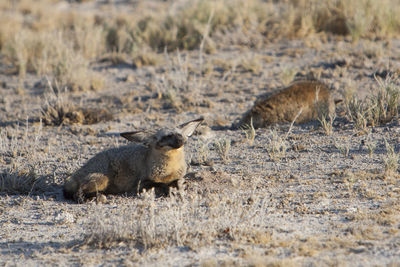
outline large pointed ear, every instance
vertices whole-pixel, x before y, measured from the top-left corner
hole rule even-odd
[[[132,142],[141,143],[146,143],[150,134],[148,132],[144,131],[132,131],[130,132],[126,132],[120,133],[120,136]]]
[[[186,138],[191,136],[196,129],[204,120],[205,119],[201,117],[201,118],[187,122],[177,127],[180,129],[181,129],[181,134],[186,137]]]

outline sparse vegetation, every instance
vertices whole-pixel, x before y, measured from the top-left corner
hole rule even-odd
[[[252,117],[250,120],[250,124],[248,125],[246,124],[243,126],[241,128],[245,135],[247,142],[248,140],[249,146],[253,146],[256,135],[256,133],[253,124]]]
[[[354,122],[357,129],[365,130],[367,127],[366,108],[366,104],[355,96],[354,95],[349,99],[346,98],[345,102],[346,108],[346,114],[349,120]]]
[[[54,83],[58,84],[60,88],[67,88],[72,91],[83,90],[101,90],[104,84],[103,78],[89,69],[89,59],[84,56],[85,49],[78,50],[74,49],[75,44],[69,39],[64,39],[63,32],[44,32],[39,34],[25,30],[15,35],[7,44],[3,52],[7,58],[16,68],[21,79],[24,79],[27,72],[32,72],[41,75],[51,75],[54,79]],[[82,39],[77,37],[78,41]]]
[[[6,128],[0,129],[0,163],[3,167],[0,172],[0,194],[21,194],[25,195],[32,194],[39,194],[53,191],[54,180],[51,174],[43,172],[40,168],[40,160],[43,160],[43,152],[47,151],[47,148],[41,145],[43,130],[41,121],[38,126],[31,126],[27,120],[25,127]]]
[[[360,129],[364,130],[368,125],[373,126],[378,126],[389,122],[399,114],[399,107],[400,87],[398,83],[398,78],[389,76],[384,80],[377,78],[376,79],[378,86],[377,93],[370,95],[366,100],[359,100],[354,94],[351,99],[346,100],[347,115],[350,120],[355,122],[355,126]]]
[[[371,158],[373,154],[375,149],[376,149],[376,143],[372,140],[368,140],[366,143],[367,148],[368,148],[369,155]]]
[[[18,170],[11,170],[9,169],[2,173],[0,173],[0,193],[13,194],[35,194],[42,193],[48,191],[51,185],[49,177],[44,176],[40,176],[36,174],[34,169],[31,168],[26,170],[25,169],[17,171]]]
[[[330,114],[328,115],[323,115],[318,119],[326,135],[331,135],[333,132],[333,124],[336,115],[332,115]]]
[[[210,149],[210,142],[208,141],[204,141],[206,142],[198,142],[198,147],[196,150],[197,159],[197,163],[202,164],[206,163],[209,161]]]
[[[390,145],[386,139],[385,138],[385,142],[386,154],[383,160],[384,162],[385,171],[385,175],[391,176],[392,175],[398,171],[399,161],[400,156],[399,155],[396,151],[395,153],[394,147]]]
[[[355,262],[373,265],[394,265],[398,255],[399,226],[400,196],[398,110],[399,71],[395,62],[399,60],[399,6],[396,0],[370,1],[236,0],[172,1],[150,0],[103,1],[90,0],[0,0],[0,201],[0,265],[111,265],[138,266],[159,265],[294,266],[345,265]],[[98,152],[128,144],[117,133],[173,125],[201,115],[207,120],[204,129],[199,129],[185,146],[188,175],[178,183],[179,189],[169,188],[169,196],[159,196],[157,189],[137,194],[109,195],[84,204],[73,204],[63,197],[62,188],[68,178]],[[328,87],[333,98],[345,90],[344,105],[336,107],[337,117],[331,117],[324,110],[319,114],[320,124],[299,122],[310,110],[286,101],[283,106],[294,107],[284,123],[253,130],[258,121],[249,119],[247,128],[237,130],[230,126],[259,96],[271,93],[294,78],[318,79]],[[264,109],[280,109],[279,104]],[[157,188],[165,193],[167,188]]]
[[[62,11],[56,7],[57,1],[48,0],[32,1],[27,0],[0,6],[2,21],[0,31],[0,49],[17,68],[20,75],[24,76],[26,71],[33,71],[39,73],[52,73],[62,84],[85,89],[90,88],[90,84],[82,84],[76,73],[88,77],[81,71],[87,71],[88,61],[106,53],[114,52],[134,59],[136,66],[155,63],[153,59],[149,60],[148,53],[144,54],[139,53],[150,49],[161,52],[165,50],[172,51],[179,49],[196,49],[201,46],[204,51],[211,51],[221,40],[220,36],[224,35],[225,42],[256,46],[270,39],[293,37],[308,37],[320,32],[332,33],[339,35],[350,35],[354,39],[394,36],[400,34],[400,20],[396,15],[399,10],[396,0],[386,0],[378,4],[363,0],[354,1],[350,4],[344,1],[327,2],[311,1],[284,1],[266,2],[259,0],[243,1],[187,1],[169,8],[166,4],[159,3],[155,12],[143,12],[132,17],[127,11],[111,16]],[[245,69],[256,72],[261,68],[253,59],[242,65]],[[239,35],[245,33],[252,36],[245,41]],[[31,14],[31,20],[23,20],[25,14]],[[292,76],[285,75],[285,81]],[[256,43],[248,43],[251,38]],[[78,72],[77,67],[82,69]]]
[[[333,132],[333,124],[336,118],[336,112],[331,112],[329,105],[330,104],[322,103],[318,103],[317,98],[315,102],[317,112],[318,114],[318,120],[320,124],[326,135],[331,135]],[[317,88],[318,91],[321,88]]]
[[[250,58],[246,59],[245,59],[237,66],[244,70],[245,71],[253,73],[257,75],[259,74],[262,69],[261,60],[259,56],[255,56],[255,55]]]
[[[57,126],[61,125],[82,124],[92,124],[97,123],[101,121],[107,121],[112,119],[113,115],[109,111],[105,109],[84,107],[78,107],[68,98],[68,94],[65,92],[55,92],[53,88],[53,92],[49,94],[47,99],[41,110],[40,118],[44,123],[46,125],[53,125]]]
[[[163,205],[159,205],[152,190],[141,195],[141,199],[137,199],[132,206],[122,206],[114,216],[106,216],[100,208],[92,207],[91,221],[86,227],[87,234],[84,242],[96,247],[105,248],[115,246],[122,242],[126,244],[132,243],[137,247],[141,247],[145,249],[160,248],[166,246],[185,246],[193,248],[199,248],[211,244],[217,240],[227,240],[244,243],[266,244],[271,238],[270,234],[265,228],[265,223],[260,218],[254,215],[262,212],[266,204],[265,197],[259,194],[244,195],[234,199],[230,199],[229,195],[224,194],[217,198],[215,196],[201,197],[200,195],[182,199],[171,196]],[[246,201],[251,197],[252,202]],[[221,200],[224,204],[220,205]]]
[[[368,117],[370,122],[372,126],[385,124],[390,121],[394,118],[398,116],[399,110],[400,85],[396,84],[397,80],[393,80],[393,78],[389,76],[384,80],[379,79],[381,78],[376,78],[379,88],[379,90],[376,95],[374,95],[369,98],[368,109]]]
[[[271,160],[276,161],[280,160],[285,157],[288,146],[286,139],[281,137],[276,129],[274,129],[270,131],[270,136],[268,141],[267,150],[268,154],[271,159]]]
[[[214,147],[217,153],[221,158],[223,161],[224,162],[228,162],[230,159],[229,154],[231,146],[231,140],[226,138],[218,140],[214,143]]]
[[[347,141],[343,142],[342,141],[335,144],[336,147],[344,157],[348,157],[349,155],[350,150],[350,146],[348,142]]]
[[[280,79],[283,85],[287,86],[288,85],[293,81],[296,74],[298,70],[294,68],[285,67],[284,69],[283,67],[280,75]]]

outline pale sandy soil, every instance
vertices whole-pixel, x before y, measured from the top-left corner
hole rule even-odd
[[[258,50],[231,47],[211,55],[203,55],[203,65],[209,69],[200,76],[199,51],[172,53],[159,65],[135,69],[128,65],[113,66],[107,63],[96,63],[91,66],[106,79],[106,88],[100,91],[72,92],[61,93],[58,97],[80,106],[106,109],[114,115],[112,120],[90,125],[45,126],[39,123],[41,106],[52,97],[45,78],[29,74],[21,85],[17,76],[0,73],[0,172],[4,175],[15,170],[33,169],[37,177],[45,177],[53,184],[34,190],[30,195],[2,193],[0,197],[0,265],[13,266],[63,265],[70,266],[123,265],[174,266],[197,265],[300,265],[311,266],[330,265],[367,266],[400,264],[400,182],[397,170],[392,175],[385,175],[385,160],[389,156],[385,140],[398,152],[399,148],[400,126],[397,118],[385,126],[370,128],[369,133],[361,133],[344,116],[340,105],[332,136],[326,135],[317,122],[294,126],[288,135],[289,124],[257,130],[254,144],[250,145],[243,132],[228,129],[232,122],[251,106],[257,95],[274,90],[286,83],[285,75],[289,70],[300,75],[312,72],[331,87],[336,98],[343,98],[342,93],[351,89],[362,99],[378,87],[373,74],[400,70],[400,41],[364,41],[354,44],[345,40],[332,38],[325,43],[296,40],[276,42]],[[148,196],[111,196],[106,204],[77,204],[64,200],[61,192],[63,180],[92,156],[103,149],[126,144],[115,133],[134,129],[181,123],[204,115],[210,132],[193,136],[187,147],[188,162],[192,164],[182,197],[155,198]],[[222,140],[231,141],[225,161],[213,146]],[[170,99],[158,98],[159,92],[165,90],[167,84],[178,87]],[[261,65],[256,71],[245,71],[242,63],[251,58]],[[270,154],[271,146],[277,143],[284,145],[284,154]],[[116,229],[122,229],[122,238],[114,238]],[[376,146],[370,155],[367,144]],[[209,164],[197,164],[206,158]],[[274,134],[283,140],[276,142]],[[8,66],[0,65],[2,72]]]

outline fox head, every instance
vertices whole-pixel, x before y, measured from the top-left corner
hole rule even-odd
[[[138,131],[126,132],[119,134],[124,138],[132,142],[141,143],[145,145],[154,149],[159,150],[165,151],[177,149],[183,147],[187,140],[201,123],[205,119],[200,118],[185,123],[174,128],[162,128],[158,130],[154,131]]]

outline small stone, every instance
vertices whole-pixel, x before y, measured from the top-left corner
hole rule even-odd
[[[74,222],[74,218],[73,214],[70,213],[66,211],[61,211],[57,213],[56,213],[54,217],[54,223],[57,224],[61,224],[72,223]]]
[[[101,204],[103,204],[107,202],[107,198],[106,196],[102,194],[98,194],[98,196],[96,198],[96,203]]]

